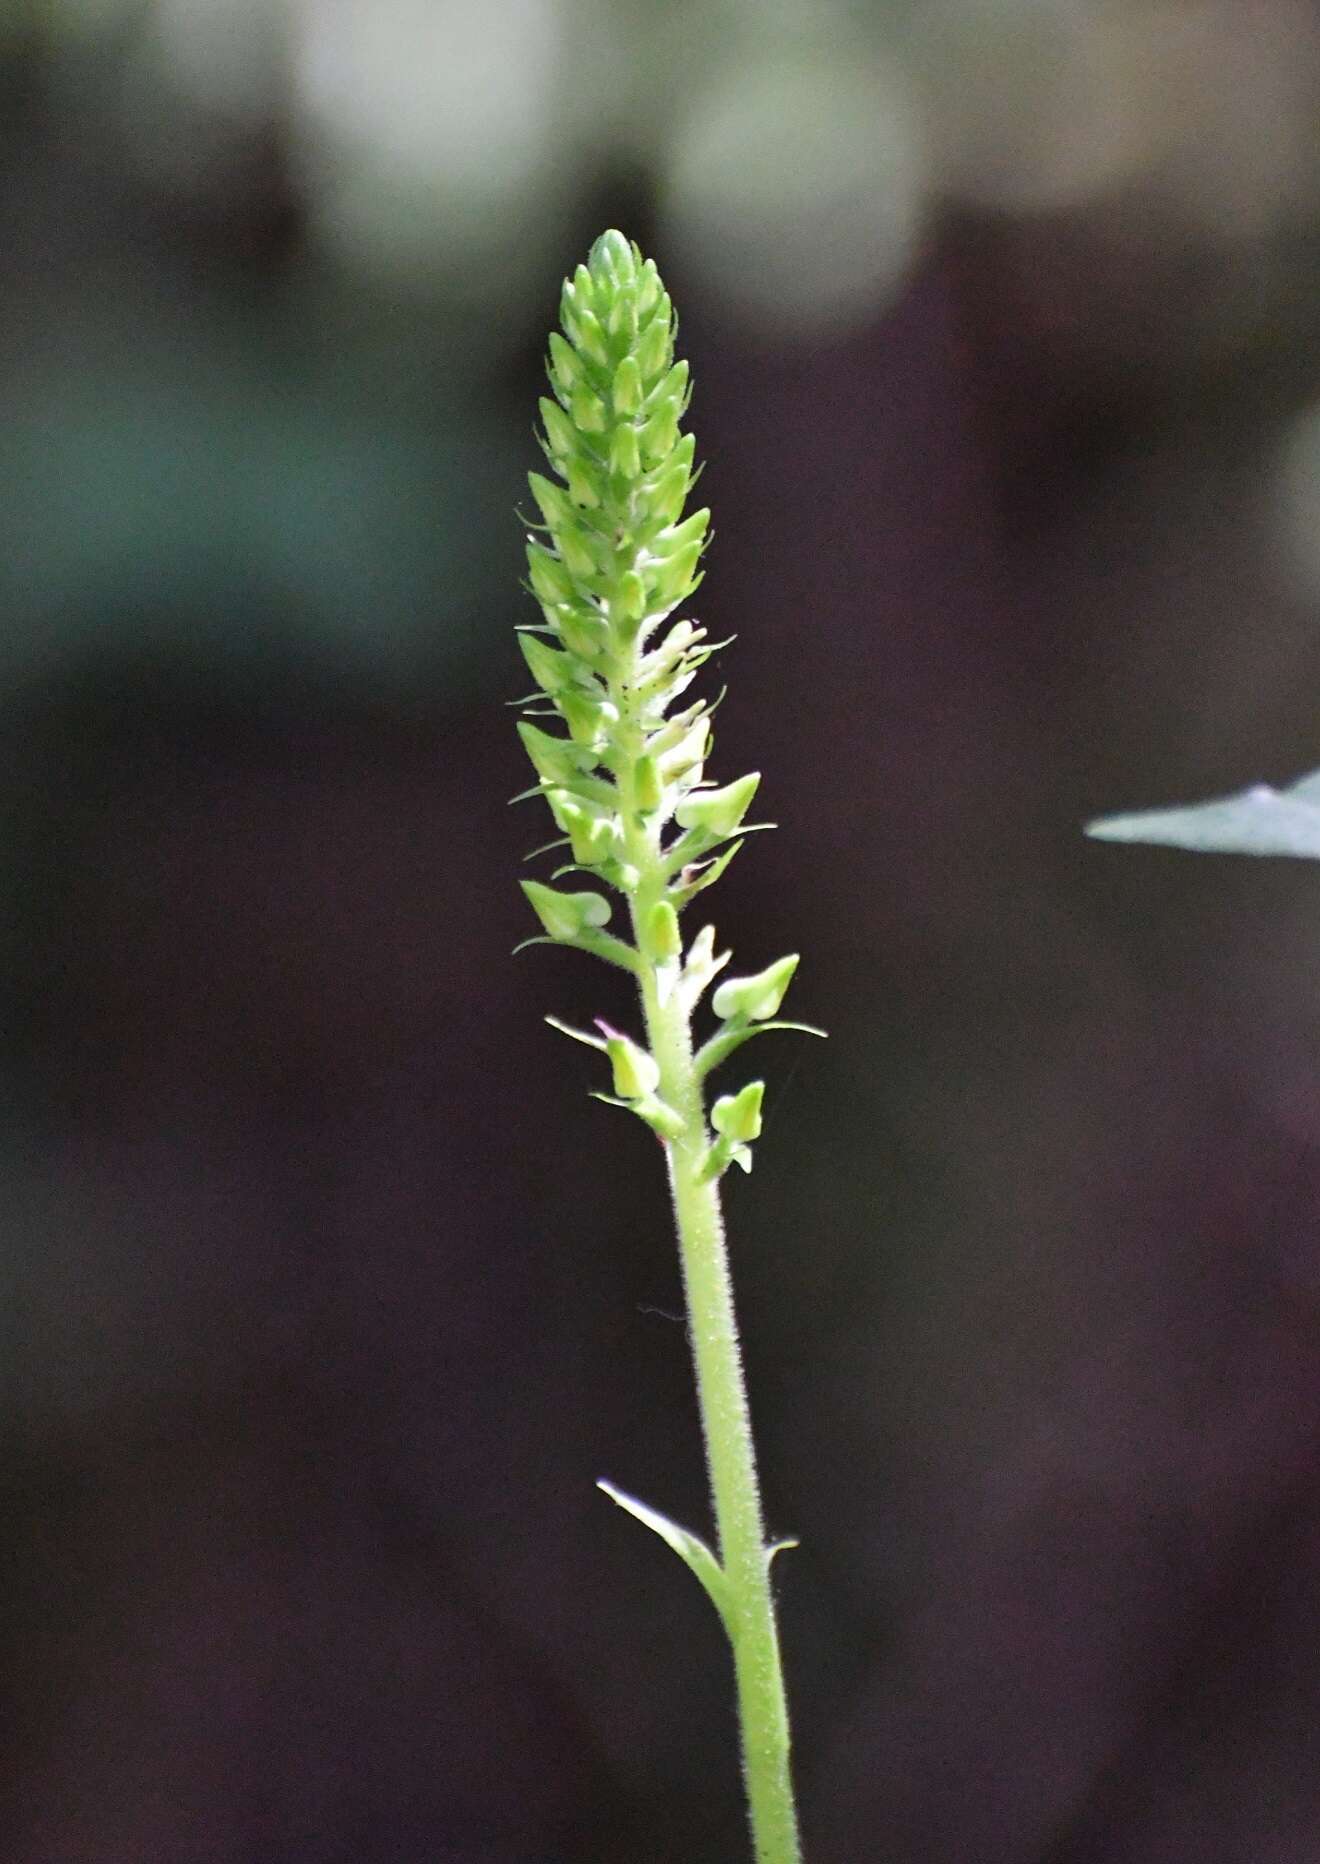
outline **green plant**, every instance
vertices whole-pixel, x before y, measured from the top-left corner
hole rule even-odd
[[[673,709],[716,648],[699,625],[667,618],[697,587],[710,512],[682,513],[697,474],[692,435],[679,432],[690,396],[687,362],[674,360],[675,314],[655,267],[617,231],[608,231],[562,290],[561,331],[550,335],[548,369],[553,396],[541,400],[542,446],[556,478],[529,475],[541,520],[528,544],[529,582],[544,617],[518,636],[535,685],[518,728],[539,781],[525,795],[544,797],[561,836],[545,849],[567,849],[568,859],[550,878],[583,877],[611,887],[625,903],[632,937],[610,931],[611,902],[597,887],[523,881],[546,942],[575,947],[620,966],[638,981],[645,1027],[645,1045],[599,1021],[596,1034],[548,1021],[605,1056],[613,1091],[595,1096],[639,1116],[662,1140],[675,1214],[716,1528],[716,1548],[609,1484],[600,1487],[678,1553],[707,1590],[732,1645],[752,1843],[759,1864],[790,1864],[801,1856],[790,1768],[788,1720],[770,1573],[777,1547],[766,1542],[721,1213],[719,1181],[731,1164],[748,1172],[761,1126],[762,1081],[752,1080],[705,1109],[706,1078],[756,1034],[805,1027],[777,1017],[798,960],[786,956],[755,975],[725,980],[713,993],[716,1029],[700,1047],[693,1041],[692,1012],[731,954],[717,951],[711,925],[686,942],[680,916],[726,869],[753,826],[745,820],[760,780],[755,772],[716,788],[705,779],[712,707],[704,699]],[[540,716],[562,723],[564,735],[543,730]]]

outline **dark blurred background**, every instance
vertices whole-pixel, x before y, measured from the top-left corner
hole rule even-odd
[[[612,223],[654,252],[680,307],[716,536],[697,613],[731,649],[715,773],[759,767],[779,834],[752,842],[714,900],[744,968],[802,949],[791,1011],[831,1028],[829,1045],[775,1038],[768,1134],[728,1200],[771,1528],[803,1539],[778,1572],[811,1864],[1305,1864],[1320,1856],[1320,877],[1302,863],[1215,861],[1084,843],[1088,815],[1295,777],[1320,759],[1320,9],[1301,0],[721,0],[0,0],[0,881],[6,1165],[0,1254],[1,1858],[11,1864],[732,1864],[745,1856],[725,1653],[709,1606],[676,1561],[593,1489],[603,1474],[699,1527],[708,1520],[673,1249],[654,1140],[585,1096],[592,1067],[538,1019],[633,1016],[622,985],[573,953],[507,953],[533,927],[514,882],[544,824],[504,801],[527,780],[504,701],[522,689],[519,501],[558,279]]]

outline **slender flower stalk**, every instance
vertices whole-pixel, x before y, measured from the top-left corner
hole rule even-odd
[[[731,1164],[750,1171],[765,1084],[755,1080],[705,1106],[705,1079],[753,1036],[771,1029],[808,1029],[777,1017],[798,960],[786,956],[754,976],[728,979],[713,994],[716,1030],[698,1047],[691,1018],[705,991],[729,960],[708,924],[685,944],[682,913],[724,871],[754,825],[745,822],[760,781],[756,772],[716,788],[705,776],[712,707],[702,698],[674,709],[717,647],[694,622],[669,617],[697,589],[710,512],[683,513],[697,473],[693,438],[680,427],[690,396],[688,365],[673,358],[676,318],[653,262],[616,231],[608,231],[562,290],[559,330],[549,338],[550,396],[541,400],[542,446],[554,476],[529,475],[540,520],[528,545],[529,585],[543,616],[518,636],[535,687],[518,728],[538,781],[524,795],[544,797],[561,838],[548,845],[567,856],[550,881],[522,884],[546,941],[588,951],[632,973],[640,988],[645,1044],[598,1022],[594,1033],[551,1024],[602,1053],[613,1091],[595,1096],[641,1117],[663,1142],[678,1236],[717,1536],[715,1548],[609,1483],[600,1487],[677,1551],[701,1581],[720,1615],[732,1648],[751,1831],[756,1864],[795,1864],[801,1857],[790,1769],[789,1727],[770,1574],[776,1546],[767,1546],[721,1212],[720,1180]],[[609,931],[614,908],[602,885],[622,898],[629,935]]]

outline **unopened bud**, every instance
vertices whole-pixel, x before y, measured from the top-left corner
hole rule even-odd
[[[699,781],[704,760],[709,754],[711,730],[709,716],[703,714],[681,735],[673,746],[662,755],[660,768],[666,782],[674,782],[686,777],[691,784]]]
[[[585,384],[581,384],[572,392],[571,411],[574,423],[581,432],[602,433],[606,426],[606,410],[604,404]]]
[[[574,742],[588,749],[596,749],[602,741],[608,727],[618,722],[619,715],[617,707],[610,701],[597,698],[587,693],[569,689],[558,696],[559,708]]]
[[[673,524],[679,517],[691,487],[695,448],[695,439],[690,433],[682,437],[672,452],[663,472],[651,488],[647,503],[648,511],[667,526]]]
[[[523,632],[518,635],[519,645],[535,682],[546,693],[556,693],[573,683],[576,670],[573,659],[570,655],[552,647],[535,634]]]
[[[548,397],[542,397],[538,404],[550,452],[558,459],[562,460],[572,455],[578,443],[572,422],[558,403]]]
[[[556,542],[565,567],[574,579],[586,580],[594,577],[597,573],[599,565],[585,533],[575,525],[567,524],[556,534]]]
[[[631,292],[622,292],[616,298],[611,308],[607,323],[608,332],[611,337],[623,339],[624,343],[630,346],[635,342],[637,334],[638,316],[636,304]]]
[[[612,605],[613,610],[625,622],[635,624],[641,621],[647,611],[647,598],[645,586],[640,575],[630,570],[620,578],[616,596]]]
[[[708,985],[729,960],[730,955],[727,951],[717,957],[714,950],[715,928],[706,924],[691,943],[684,965],[684,978],[689,1006],[694,1005]]]
[[[660,406],[644,426],[639,437],[640,448],[644,459],[648,464],[657,464],[669,456],[677,442],[679,411],[666,402]]]
[[[711,1124],[723,1137],[739,1143],[748,1143],[757,1139],[762,1131],[762,1103],[765,1086],[764,1081],[756,1080],[746,1084],[736,1095],[722,1096],[715,1101],[711,1111]]]
[[[565,563],[542,546],[534,543],[527,546],[529,577],[533,589],[541,603],[552,604],[570,600],[576,593],[575,583]]]
[[[665,296],[654,260],[648,259],[643,262],[639,275],[637,298],[639,314],[644,316]]]
[[[639,1100],[653,1094],[660,1081],[660,1070],[652,1055],[625,1036],[613,1033],[607,1035],[606,1048],[612,1065],[614,1090],[622,1099]]]
[[[677,914],[671,902],[660,900],[652,907],[643,926],[642,944],[648,955],[658,962],[666,963],[680,956],[682,951],[682,938]]]
[[[553,940],[570,941],[580,937],[587,930],[604,926],[610,917],[610,903],[600,894],[588,891],[571,893],[561,892],[536,881],[521,881],[521,886],[546,932]]]
[[[578,299],[573,281],[565,280],[561,290],[559,313],[560,324],[571,342],[576,342]]]
[[[605,334],[596,316],[589,309],[579,308],[576,313],[577,336],[576,340],[578,349],[600,367],[609,368],[611,359]]]
[[[565,398],[569,397],[575,385],[582,380],[582,366],[571,346],[559,332],[555,331],[549,335],[549,356],[548,371],[554,383]]]
[[[587,263],[594,282],[602,282],[607,288],[614,283],[632,284],[637,274],[637,258],[630,243],[623,234],[612,227],[599,235],[591,247]]]
[[[617,416],[630,417],[640,410],[642,402],[642,385],[638,362],[635,356],[628,355],[623,358],[615,372],[612,387],[612,402]]]
[[[690,373],[690,367],[686,359],[681,359],[672,365],[658,385],[651,390],[647,398],[647,406],[650,411],[662,407],[671,407],[675,413],[675,418],[679,418],[687,404]]]
[[[666,299],[640,334],[636,351],[637,365],[643,380],[649,384],[669,366],[672,349],[672,332],[669,305]]]
[[[566,648],[571,652],[585,659],[592,659],[606,643],[608,632],[604,619],[593,611],[570,605],[562,605],[549,614]]]
[[[563,464],[570,499],[576,506],[589,509],[599,508],[601,501],[601,492],[595,470],[580,459],[570,458]]]
[[[610,440],[609,461],[611,471],[624,479],[635,480],[641,473],[641,459],[637,431],[628,421],[615,428]]]
[[[575,513],[564,489],[538,473],[528,473],[529,486],[546,525],[553,531],[574,520]]]
[[[639,809],[645,812],[652,812],[661,806],[664,793],[657,760],[653,755],[644,754],[637,759],[634,776],[636,804]]]
[[[671,556],[678,550],[694,542],[701,543],[705,536],[711,515],[709,508],[701,508],[688,516],[683,522],[669,527],[658,536],[653,547],[658,555]]]
[[[583,866],[598,866],[611,857],[617,844],[617,834],[613,819],[608,813],[591,807],[562,791],[555,791],[546,796],[556,823],[568,835],[574,861]]]
[[[529,758],[542,782],[557,785],[571,784],[580,777],[582,760],[576,748],[570,741],[553,736],[526,720],[520,720],[517,729]]]
[[[701,541],[694,541],[677,550],[673,554],[648,565],[647,570],[655,606],[663,610],[671,609],[683,601],[695,586],[696,573],[702,550]]]
[[[777,961],[758,974],[743,978],[736,977],[726,980],[715,993],[712,1006],[717,1016],[724,1020],[739,1019],[750,1021],[766,1021],[777,1015],[799,962],[799,954],[791,954]]]
[[[733,835],[740,826],[759,784],[760,773],[750,773],[732,783],[717,789],[691,791],[677,806],[674,817],[681,828],[702,830],[711,839],[720,839]]]

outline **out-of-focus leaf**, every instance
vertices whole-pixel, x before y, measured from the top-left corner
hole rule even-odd
[[[1317,770],[1282,792],[1259,784],[1232,796],[1179,808],[1147,811],[1104,817],[1088,824],[1085,832],[1092,838],[1116,842],[1161,845],[1201,852],[1239,853],[1320,859],[1320,774]]]

